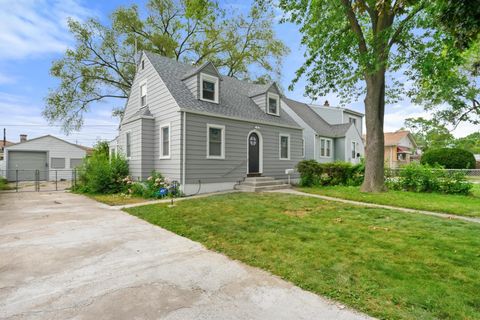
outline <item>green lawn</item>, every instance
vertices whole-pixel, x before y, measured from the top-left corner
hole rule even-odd
[[[140,197],[121,195],[123,194],[83,194],[99,202],[101,202],[111,206],[132,204],[150,201],[151,199],[147,199]]]
[[[202,243],[207,247],[254,266],[262,268],[280,276],[307,290],[329,297],[376,317],[392,319],[480,319],[480,226],[476,224],[380,209],[355,206],[306,197],[280,194],[257,194],[237,193],[177,202],[175,207],[170,208],[165,205],[152,205],[127,209],[129,213],[181,235]]]
[[[315,187],[310,188],[302,187],[297,189],[303,192],[328,196],[363,202],[381,204],[421,210],[441,212],[472,217],[480,217],[480,184],[475,184],[473,191],[473,195],[469,196],[440,194],[436,193],[420,193],[400,191],[390,191],[383,193],[364,193],[360,192],[359,187],[337,186]]]

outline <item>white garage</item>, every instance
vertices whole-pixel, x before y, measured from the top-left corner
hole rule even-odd
[[[21,142],[10,146],[5,149],[5,154],[7,174],[6,174],[8,181],[29,181],[36,180],[38,175],[38,180],[59,180],[63,179],[68,180],[72,179],[72,171],[81,164],[84,158],[91,149],[80,145],[70,143],[66,141],[53,136],[49,135],[27,140],[25,135],[21,135]]]

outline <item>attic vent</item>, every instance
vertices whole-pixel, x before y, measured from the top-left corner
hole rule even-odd
[[[141,65],[141,69],[144,70],[145,64],[144,62],[146,61],[142,60]]]

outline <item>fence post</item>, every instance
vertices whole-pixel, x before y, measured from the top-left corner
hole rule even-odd
[[[76,189],[76,183],[77,173],[76,168],[74,168],[74,186]]]
[[[18,169],[16,169],[16,192],[18,192]]]
[[[58,191],[58,181],[57,183],[58,179],[58,170],[55,170],[55,187],[56,189],[54,190]]]
[[[40,173],[38,169],[36,169],[35,172],[35,181],[36,191],[38,192],[40,191],[40,187],[39,180]]]

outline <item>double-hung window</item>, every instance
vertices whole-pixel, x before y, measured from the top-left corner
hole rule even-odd
[[[267,113],[270,114],[279,116],[279,97],[277,94],[269,93],[267,95]]]
[[[287,134],[280,134],[279,139],[279,158],[282,160],[289,160],[290,158],[290,136]]]
[[[219,79],[216,77],[211,76],[201,73],[200,76],[200,99],[206,101],[217,103],[218,103],[218,99],[219,95],[218,88]]]
[[[131,133],[129,132],[127,132],[125,136],[126,153],[126,157],[129,158],[130,158],[131,154]]]
[[[219,125],[207,124],[207,158],[212,159],[225,159],[225,126]]]
[[[147,105],[147,85],[148,84],[144,83],[140,85],[140,87],[141,107],[143,107]]]
[[[331,157],[332,153],[332,141],[331,139],[321,138],[320,141],[320,157]]]
[[[352,142],[351,145],[351,153],[352,159],[356,159],[357,150],[355,149],[357,149],[356,146],[357,146],[356,142]]]
[[[161,126],[160,131],[160,158],[170,158],[170,124],[165,125]]]
[[[351,117],[349,119],[349,123],[356,125],[356,119]]]

